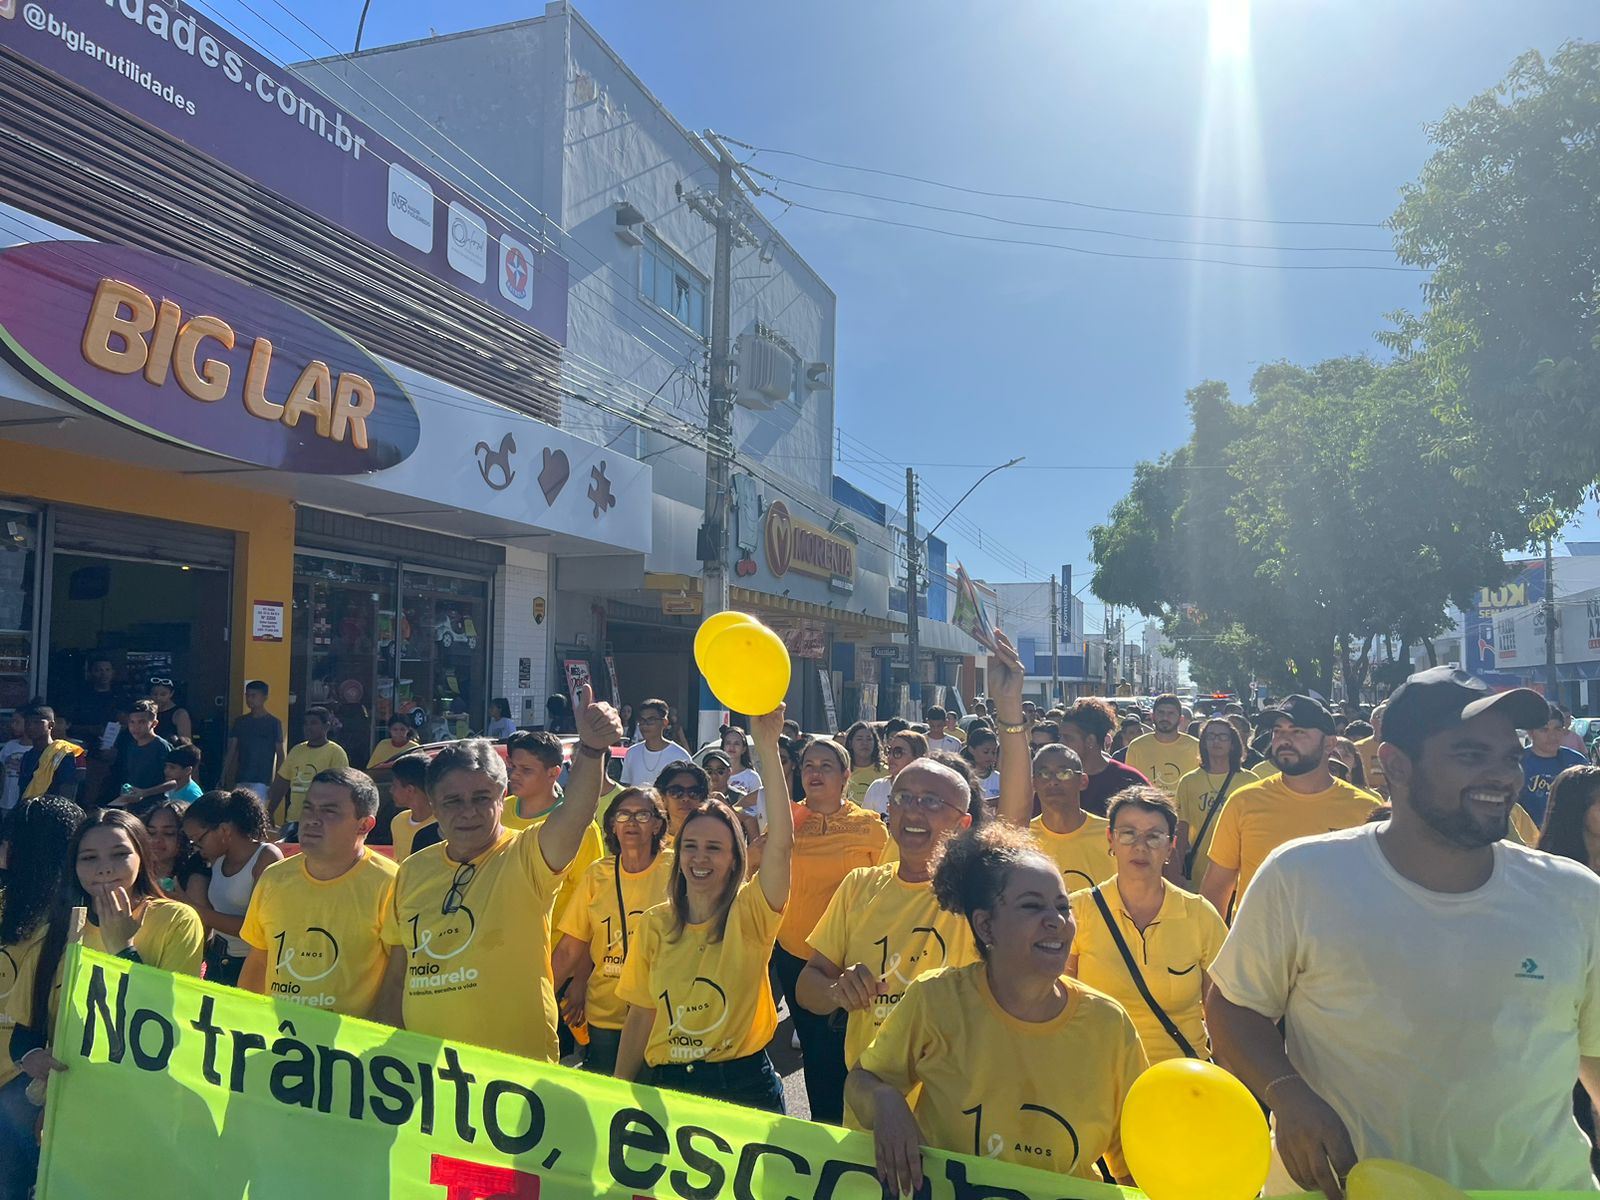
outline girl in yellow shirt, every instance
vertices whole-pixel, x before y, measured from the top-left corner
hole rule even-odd
[[[876,729],[868,722],[858,721],[846,731],[843,742],[849,758],[848,784],[845,793],[850,802],[861,804],[873,782],[889,775],[882,742]]]
[[[614,1071],[627,1005],[617,994],[617,984],[643,914],[668,899],[673,853],[663,850],[668,822],[665,806],[652,788],[627,788],[618,793],[608,805],[600,822],[608,855],[586,869],[559,923],[560,940],[552,956],[554,983],[559,996],[567,985],[561,1002],[563,1018],[572,1029],[587,1024],[589,1036],[582,1069],[609,1076]]]
[[[1105,1156],[1120,1184],[1133,1185],[1120,1148],[1118,1125],[1124,1097],[1147,1062],[1133,1025],[1120,1005],[1064,975],[1074,931],[1072,912],[1060,872],[1023,831],[1003,822],[992,822],[952,838],[935,870],[933,887],[941,907],[966,917],[982,961],[915,979],[849,1077],[846,1096],[854,1115],[874,1135],[880,1180],[899,1194],[921,1191],[921,1147],[992,1157],[1093,1180],[1098,1158]]]
[[[688,815],[676,840],[668,901],[645,912],[626,958],[616,994],[628,1005],[617,1054],[616,1078],[632,1082],[648,1063],[656,1085],[782,1113],[783,1090],[764,1049],[778,1024],[768,976],[772,947],[789,895],[793,826],[790,806],[772,804],[762,866],[752,881],[744,882],[747,851],[742,828],[733,811],[720,801],[706,800]],[[753,737],[764,784],[771,796],[783,795],[777,745],[785,710],[753,719]]]
[[[1117,874],[1097,887],[1074,892],[1071,899],[1077,934],[1067,969],[1078,979],[1122,1004],[1134,1023],[1150,1063],[1184,1056],[1210,1058],[1209,1043],[1203,1020],[1202,1000],[1209,987],[1208,971],[1226,936],[1226,926],[1210,902],[1169,882],[1162,875],[1175,851],[1178,816],[1171,801],[1158,788],[1138,787],[1120,792],[1111,805],[1109,839]],[[1177,1037],[1145,999],[1133,970],[1176,1030]],[[1118,944],[1118,935],[1135,961],[1131,968]]]

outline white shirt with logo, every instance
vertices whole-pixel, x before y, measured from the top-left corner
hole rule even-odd
[[[1211,975],[1228,1000],[1275,1020],[1286,1017],[1288,1055],[1295,1068],[1345,1122],[1359,1158],[1380,1157],[1405,1161],[1467,1190],[1594,1191],[1586,1139],[1573,1121],[1572,1096],[1580,1055],[1600,1056],[1600,878],[1575,862],[1499,841],[1490,880],[1469,894],[1434,893],[1404,878],[1387,862],[1372,824],[1287,843],[1269,855],[1244,898]],[[1275,1154],[1266,1194],[1294,1189]]]

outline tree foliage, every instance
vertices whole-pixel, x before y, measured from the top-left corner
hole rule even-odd
[[[1307,368],[1284,363],[1262,366],[1251,380],[1252,403],[1235,404],[1222,384],[1204,383],[1187,394],[1192,430],[1187,443],[1154,463],[1140,463],[1129,492],[1091,533],[1097,597],[1161,618],[1164,632],[1205,682],[1241,691],[1251,678],[1327,694],[1340,660],[1347,678],[1360,674],[1359,659],[1386,633],[1408,642],[1428,639],[1448,627],[1447,607],[1501,576],[1503,550],[1526,539],[1527,514],[1459,476],[1435,450],[1443,428],[1425,371],[1416,363],[1382,366],[1360,357],[1335,359]]]
[[[1521,56],[1498,86],[1447,112],[1429,131],[1434,151],[1392,218],[1397,253],[1404,262],[1433,269],[1422,315],[1398,314],[1385,342],[1412,358],[1435,385],[1442,426],[1437,446],[1463,478],[1485,489],[1539,497],[1560,513],[1575,509],[1600,472],[1600,43],[1565,44],[1549,61],[1533,50]]]

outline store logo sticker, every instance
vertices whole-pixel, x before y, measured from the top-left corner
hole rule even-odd
[[[0,0],[0,19],[14,19],[16,10],[15,7],[15,0]]]
[[[434,245],[434,219],[435,197],[429,183],[397,164],[391,164],[389,171],[388,229],[391,234],[400,241],[425,253],[431,253]]]
[[[488,257],[488,233],[486,224],[480,216],[458,202],[452,201],[449,206],[449,238],[447,258],[450,266],[464,276],[480,284],[486,282]]]
[[[505,299],[527,310],[531,310],[533,289],[531,252],[527,246],[503,233],[501,240],[499,283],[500,292]]]

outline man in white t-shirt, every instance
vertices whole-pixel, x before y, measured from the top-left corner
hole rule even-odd
[[[963,747],[963,742],[946,732],[948,713],[943,707],[935,705],[925,710],[924,717],[929,729],[926,736],[930,750],[941,750],[959,754]]]
[[[690,752],[674,742],[668,741],[663,735],[668,713],[668,705],[663,699],[649,699],[640,704],[638,711],[638,723],[643,740],[630,746],[624,756],[620,779],[622,786],[639,786],[653,784],[661,769],[674,761],[691,759]]]
[[[1462,1190],[1594,1191],[1587,1145],[1571,1114],[1575,1079],[1600,1098],[1600,877],[1571,861],[1504,841],[1522,781],[1519,729],[1544,719],[1545,700],[1527,688],[1497,694],[1466,673],[1441,666],[1412,676],[1389,700],[1380,752],[1394,802],[1390,821],[1288,842],[1268,856],[1242,900],[1231,931],[1210,972],[1215,985],[1205,1008],[1216,1053],[1275,1113],[1275,1155],[1265,1194],[1279,1194],[1292,1182],[1339,1200],[1345,1175],[1360,1158],[1394,1158],[1442,1177]]]

